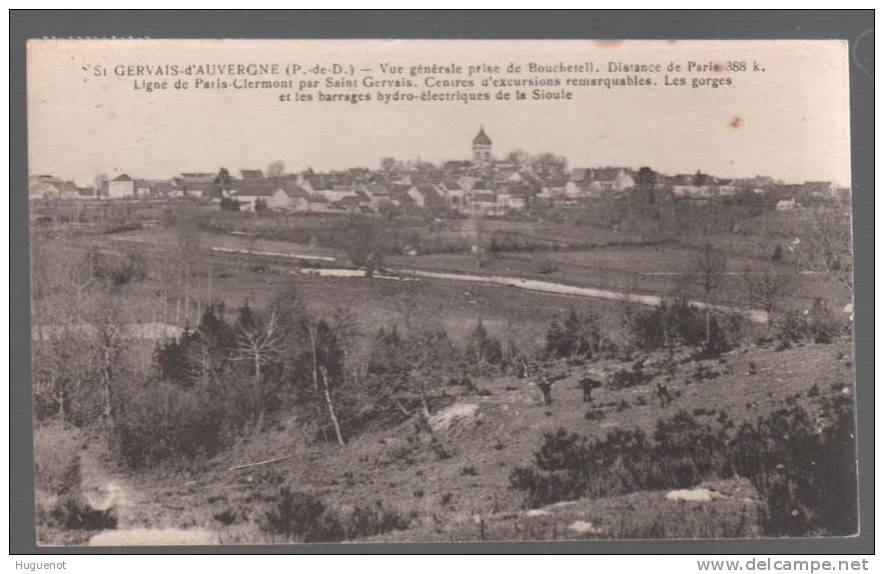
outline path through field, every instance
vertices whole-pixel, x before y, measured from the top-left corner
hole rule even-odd
[[[591,287],[582,287],[547,281],[496,275],[479,275],[417,270],[411,270],[402,274],[375,274],[371,278],[408,280],[413,277],[419,278],[480,283],[503,286],[541,293],[621,301],[649,306],[659,306],[663,300],[662,296],[631,293]],[[691,305],[701,309],[709,308],[730,313],[743,313],[752,322],[763,324],[768,323],[768,315],[764,310],[742,309],[721,305],[715,305],[700,301],[689,301]],[[304,268],[297,271],[302,274],[329,277],[366,277],[364,270],[336,268]]]
[[[175,527],[168,524],[150,522],[150,528],[143,527],[145,517],[153,514],[150,509],[155,502],[152,490],[148,485],[135,484],[130,478],[109,468],[92,449],[86,449],[81,456],[82,490],[87,502],[94,508],[101,510],[113,509],[118,521],[116,529],[103,531],[91,537],[88,546],[118,546],[209,545],[218,544],[217,533],[204,529],[187,529]]]

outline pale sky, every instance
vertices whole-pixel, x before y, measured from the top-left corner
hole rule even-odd
[[[468,159],[471,140],[482,123],[493,142],[496,157],[518,148],[530,153],[551,152],[567,157],[571,167],[648,166],[667,174],[701,171],[724,177],[749,177],[760,173],[791,182],[830,180],[850,185],[848,52],[846,41],[630,41],[623,43],[580,41],[385,41],[173,40],[40,40],[28,42],[29,156],[31,174],[47,173],[88,185],[98,173],[146,178],[169,178],[183,171],[260,169],[281,158],[289,171],[335,169],[358,166],[377,167],[382,156],[433,161]],[[285,103],[277,95],[295,90],[196,90],[147,93],[133,90],[133,79],[113,77],[114,66],[135,64],[298,63],[306,65],[340,63],[372,68],[375,78],[402,78],[402,74],[382,75],[377,64],[497,64],[537,62],[542,64],[594,62],[604,66],[609,60],[638,63],[761,61],[765,73],[732,74],[735,86],[716,88],[575,88],[573,101],[448,103]],[[93,77],[95,64],[109,68],[109,77]],[[373,89],[359,87],[347,91],[375,93]],[[562,73],[559,77],[581,77],[576,73]],[[524,73],[513,77],[530,78],[537,74]],[[729,75],[712,72],[700,76]]]

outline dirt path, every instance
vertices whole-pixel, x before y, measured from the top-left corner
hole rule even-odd
[[[141,504],[136,490],[132,486],[129,479],[119,472],[109,468],[94,449],[88,449],[81,452],[80,463],[83,494],[89,504],[96,509],[105,510],[113,507],[118,518],[118,528],[128,528],[135,509]]]
[[[659,306],[663,300],[662,296],[638,294],[591,287],[582,287],[547,281],[497,275],[477,275],[462,273],[440,272],[420,270],[412,270],[400,275],[391,275],[375,274],[371,278],[398,280],[418,278],[452,281],[479,283],[509,287],[535,292],[628,302],[649,306]],[[699,309],[709,308],[730,313],[743,313],[750,321],[761,324],[768,324],[768,313],[762,310],[744,309],[692,300],[690,304]],[[330,268],[303,268],[291,272],[324,277],[353,278],[365,278],[365,271],[360,269]]]
[[[202,529],[186,529],[176,527],[159,517],[167,516],[167,513],[152,511],[157,503],[156,493],[148,485],[138,484],[122,473],[109,467],[94,450],[88,449],[81,454],[82,493],[92,507],[102,510],[113,509],[118,521],[116,529],[103,531],[91,537],[88,546],[109,546],[210,545],[219,543],[217,533]]]

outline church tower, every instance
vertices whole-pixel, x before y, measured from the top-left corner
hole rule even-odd
[[[492,141],[484,131],[483,125],[480,129],[477,135],[473,138],[472,145],[472,161],[476,164],[489,164],[492,160]]]

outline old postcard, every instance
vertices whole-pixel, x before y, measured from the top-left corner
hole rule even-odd
[[[119,545],[815,537],[857,534],[857,504],[848,44],[838,41],[394,41],[48,39],[28,41],[28,114],[33,392],[38,538],[40,545]]]

